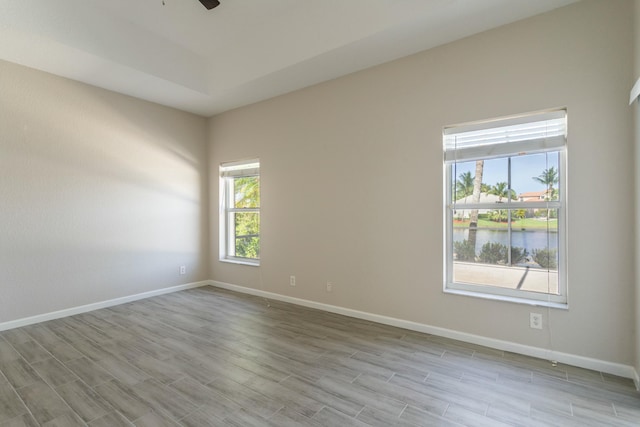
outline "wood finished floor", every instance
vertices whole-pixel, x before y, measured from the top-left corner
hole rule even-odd
[[[640,396],[630,380],[569,366],[552,367],[549,362],[446,339],[273,301],[269,308],[263,299],[208,287],[204,287],[148,299],[0,333],[0,426],[244,426],[510,426],[640,426]]]

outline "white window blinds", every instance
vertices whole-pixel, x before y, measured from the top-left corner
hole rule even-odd
[[[220,175],[222,178],[239,177],[259,176],[260,172],[260,164],[258,159],[251,160],[238,162],[224,163],[220,165]]]
[[[530,115],[513,117],[501,120],[455,126],[445,128],[443,134],[445,162],[449,163],[495,158],[511,154],[515,152],[525,154],[548,151],[562,148],[566,143],[567,126],[566,111],[563,109]]]

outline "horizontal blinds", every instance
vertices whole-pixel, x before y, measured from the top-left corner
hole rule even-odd
[[[224,163],[220,165],[220,176],[224,178],[231,177],[238,177],[259,176],[260,172],[260,165],[259,160],[256,159],[254,160],[238,162]]]
[[[444,139],[445,161],[449,162],[488,159],[516,153],[525,154],[548,151],[562,148],[566,143],[567,126],[566,121],[566,109],[532,115],[514,117],[500,120],[449,127],[444,129]]]

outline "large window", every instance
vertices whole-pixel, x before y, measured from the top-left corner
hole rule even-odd
[[[260,255],[260,174],[258,160],[247,161],[221,164],[220,170],[220,260],[253,265],[259,265]]]
[[[566,206],[565,166],[566,162],[566,110],[553,111],[448,127],[444,128],[445,204],[445,291],[485,297],[541,303],[549,305],[566,304],[565,218]]]

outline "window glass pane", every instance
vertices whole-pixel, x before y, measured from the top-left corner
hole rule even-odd
[[[474,203],[472,196],[476,173],[482,175],[479,203],[507,202],[509,193],[508,188],[508,158],[494,159],[456,163],[452,164],[452,181],[455,176],[453,188],[452,197],[456,204],[469,203]]]
[[[260,225],[260,216],[258,212],[234,212],[234,219],[235,243],[235,256],[247,258],[259,258],[260,239],[259,235]]]
[[[557,270],[558,266],[558,226],[557,222],[558,214],[558,209],[540,209],[535,212],[535,216],[532,221],[539,223],[537,228],[530,227],[522,235],[528,239],[524,242],[528,247],[534,263],[533,267],[552,270]]]
[[[487,202],[504,203],[509,202],[508,171],[508,158],[496,159],[484,160],[482,187],[482,192],[487,195]]]
[[[260,205],[260,192],[259,177],[246,177],[234,178],[234,208],[258,208]]]
[[[453,183],[452,196],[453,201],[459,200],[462,202],[465,197],[472,195],[473,191],[475,172],[475,162],[465,162],[461,163],[456,163],[451,166],[451,171],[452,177],[451,182]]]
[[[528,202],[544,202],[550,200],[558,200],[559,196],[559,152],[544,153],[512,157],[511,164],[511,181],[512,187],[518,195],[518,200]]]
[[[534,209],[529,216],[525,215],[518,209],[504,209],[502,213],[508,220],[490,218],[495,211],[479,215],[478,227],[475,231],[466,227],[454,227],[451,259],[453,259],[453,281],[472,285],[496,287],[542,293],[558,294],[558,227],[557,223],[558,209]]]
[[[260,246],[259,237],[243,237],[241,238],[236,238],[235,247],[236,257],[259,259],[260,258],[259,253]]]

